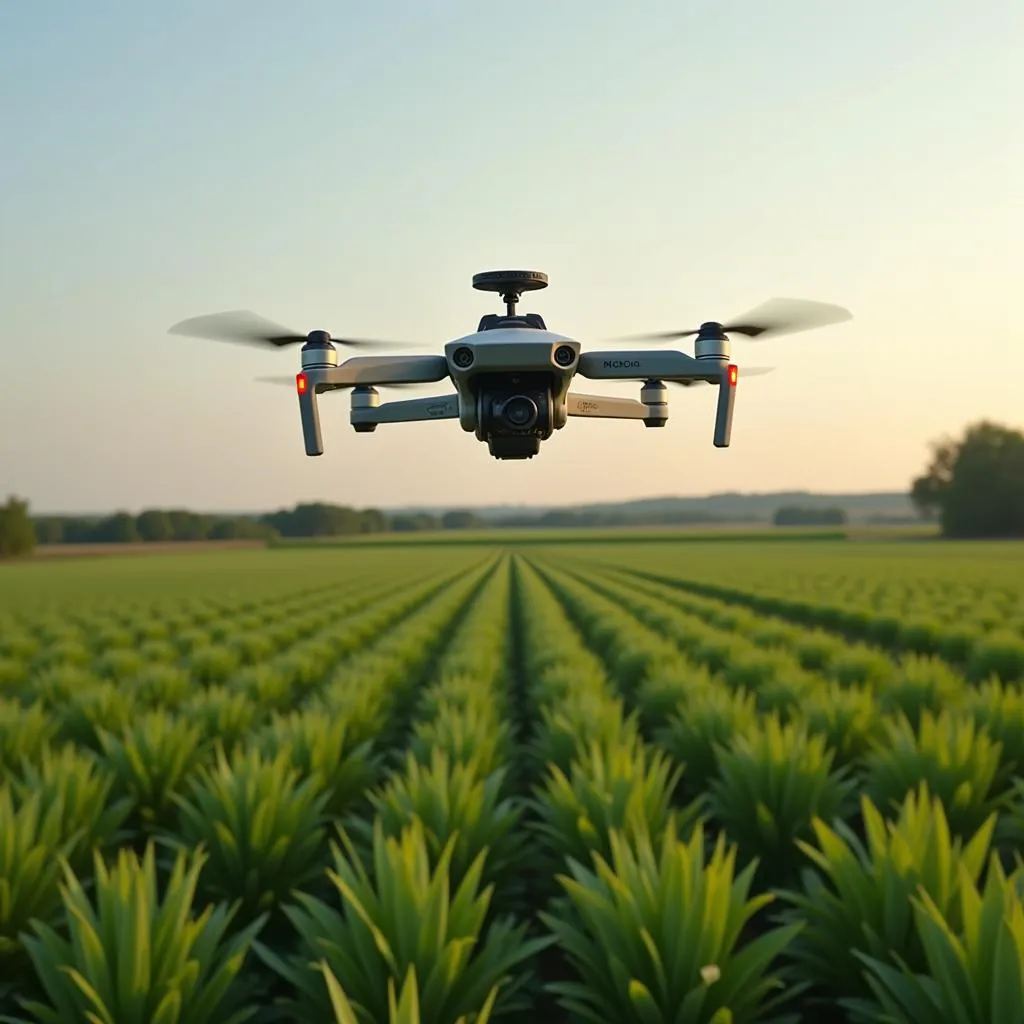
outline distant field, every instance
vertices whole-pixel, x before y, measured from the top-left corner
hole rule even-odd
[[[685,526],[665,525],[640,527],[539,529],[493,529],[446,531],[426,531],[316,538],[284,539],[273,542],[272,547],[415,545],[558,543],[602,542],[615,543],[638,539],[660,542],[701,539],[758,540],[770,541],[811,539],[886,540],[912,540],[937,536],[936,527],[928,524],[799,528],[726,524]],[[205,552],[265,548],[268,544],[260,540],[226,540],[218,541],[40,545],[32,557],[38,559],[88,558]]]
[[[95,557],[118,555],[150,555],[249,549],[267,547],[264,540],[218,540],[214,541],[141,542],[133,543],[95,543],[38,545],[32,557],[50,558]]]
[[[629,527],[613,528],[493,529],[446,531],[419,531],[404,533],[386,533],[332,537],[275,540],[270,546],[280,548],[323,547],[357,548],[391,546],[412,546],[518,545],[549,545],[645,543],[665,544],[669,542],[759,540],[757,541],[843,539],[842,530],[802,530],[794,531],[747,527],[740,529],[724,526],[711,528]]]
[[[665,525],[636,527],[626,526],[611,528],[510,528],[450,531],[421,531],[405,533],[389,533],[275,541],[273,546],[353,546],[385,545],[530,544],[625,543],[639,541],[661,544],[670,542],[735,540],[775,542],[780,541],[811,540],[817,541],[850,539],[913,540],[937,536],[936,528],[927,524],[904,526],[791,527],[753,526],[746,523],[685,526]]]
[[[867,1020],[843,1014],[839,1000],[874,998],[856,951],[896,968],[898,954],[937,985],[955,960],[946,931],[960,938],[976,966],[960,986],[987,1000],[995,970],[1024,956],[1024,874],[1001,881],[988,856],[1024,854],[1024,543],[894,542],[891,530],[849,541],[827,531],[712,531],[487,531],[468,536],[387,535],[364,542],[213,551],[176,545],[177,557],[36,559],[0,570],[0,835],[8,838],[0,860],[0,918],[0,1015],[21,1015],[15,996],[38,996],[42,979],[63,987],[71,1019],[88,1019],[84,999],[61,964],[103,989],[95,948],[125,971],[146,960],[152,911],[121,886],[144,870],[125,858],[107,892],[94,939],[71,907],[96,899],[95,849],[110,863],[159,839],[155,873],[165,887],[174,853],[197,865],[192,914],[211,901],[237,907],[225,932],[198,955],[224,958],[228,997],[208,1019],[230,1020],[236,1007],[280,1007],[287,1022],[389,1022],[388,983],[428,1001],[470,992],[460,1013],[476,1012],[499,981],[497,1022],[568,1022],[555,981],[577,982],[596,1019],[631,1024],[672,1020],[685,1001],[701,1004],[686,1024],[763,1021],[772,980],[803,1024]],[[952,891],[983,888],[992,906],[974,936]],[[33,917],[76,939],[59,955],[26,943]],[[366,1014],[342,1016],[318,962]],[[86,886],[80,895],[59,888],[58,850]],[[188,948],[185,925],[165,914],[160,941]],[[712,856],[716,837],[736,851],[736,864]],[[857,860],[869,826],[874,837],[866,869]],[[458,1021],[428,1009],[403,1021]],[[920,881],[936,905],[914,911]],[[947,953],[929,961],[921,934]],[[895,832],[887,841],[872,823],[879,814]],[[824,852],[816,868],[798,841]],[[462,942],[476,943],[466,963],[455,954]],[[245,958],[227,958],[232,935]],[[942,1008],[928,1019],[962,1019]]]

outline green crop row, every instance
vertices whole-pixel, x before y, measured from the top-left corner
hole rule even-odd
[[[696,593],[746,605],[757,612],[844,631],[861,638],[931,653],[944,645],[952,656],[968,658],[977,642],[994,633],[997,639],[1020,641],[1024,634],[1024,561],[1019,550],[993,551],[976,563],[928,548],[934,559],[893,554],[891,546],[848,545],[842,556],[816,553],[794,557],[792,548],[785,552],[743,551],[743,546],[722,551],[714,558],[682,552],[674,557],[640,548],[609,550],[599,561],[670,582]]]
[[[836,685],[846,691],[844,698],[865,699],[871,711],[883,715],[902,713],[916,728],[925,710],[934,713],[965,700],[969,687],[963,675],[936,657],[906,654],[891,657],[881,650],[862,644],[845,644],[838,636],[771,619],[760,619],[747,610],[684,595],[670,587],[634,579],[631,574],[603,573],[580,576],[592,589],[616,601],[640,622],[670,638],[691,662],[707,669],[730,688],[744,686],[756,692],[759,711],[778,711],[784,718],[807,701],[828,693],[830,702]],[[847,731],[841,756],[863,746],[866,735]],[[999,686],[998,676],[993,673],[989,686]]]
[[[6,876],[32,898],[0,919],[6,950],[15,963],[35,946],[22,935],[30,917],[52,922],[57,909],[70,907],[67,890],[61,899],[56,853],[65,854],[69,879],[104,875],[100,860],[89,872],[89,852],[114,848],[152,835],[178,853],[180,873],[188,851],[197,851],[189,899],[231,902],[234,927],[280,928],[280,912],[290,891],[324,879],[326,826],[348,804],[353,805],[379,775],[373,749],[387,733],[388,715],[402,718],[401,697],[429,668],[494,567],[493,559],[475,570],[459,572],[453,581],[404,588],[381,612],[362,611],[319,636],[321,658],[350,651],[314,701],[305,693],[291,693],[305,708],[284,718],[275,707],[268,724],[252,733],[252,714],[229,752],[223,729],[210,738],[214,754],[199,757],[205,736],[192,719],[160,707],[135,726],[101,732],[103,753],[44,741],[34,763],[22,761],[21,776],[5,783],[8,834],[24,833],[25,847],[12,851]],[[142,884],[153,870],[150,845],[141,863],[131,856],[118,862],[120,878]],[[267,693],[239,690],[235,707],[266,711]],[[85,1013],[84,995],[65,985],[63,1012],[76,1000]],[[175,1007],[190,1020],[201,1006]],[[373,737],[360,745],[359,730],[371,732]],[[45,983],[36,955],[37,981]],[[48,986],[54,999],[61,987]]]
[[[996,977],[983,959],[984,942],[993,942],[1003,925],[995,918],[984,936],[972,931],[970,901],[983,898],[1011,915],[1021,914],[1019,870],[1004,878],[1001,865],[1012,846],[1021,849],[1020,781],[1006,777],[1004,794],[1018,797],[1001,815],[990,798],[996,780],[998,744],[961,718],[924,715],[920,731],[895,728],[872,744],[862,769],[833,767],[833,752],[798,707],[785,725],[776,713],[757,715],[757,689],[726,684],[722,678],[665,650],[667,636],[644,626],[625,610],[637,598],[626,589],[600,595],[594,578],[574,581],[553,570],[544,575],[584,635],[602,654],[615,682],[650,728],[656,742],[686,766],[684,781],[695,761],[701,776],[682,791],[707,794],[708,823],[736,842],[743,865],[758,865],[760,888],[775,892],[787,908],[770,920],[806,926],[782,956],[791,966],[789,992],[844,1007],[854,1020],[880,1019],[883,1006],[898,1019],[956,1020],[957,1004],[941,989],[951,968],[939,956],[970,954],[955,984],[971,985],[979,1020],[994,1020],[1008,999],[1021,1000],[1020,974],[1015,967]],[[925,977],[923,991],[899,979],[900,958]],[[935,930],[949,930],[944,954],[934,943]],[[1024,934],[1012,932],[1005,939],[1024,952]],[[999,851],[991,840],[1001,824],[1005,846]],[[874,931],[862,933],[864,914]],[[892,905],[894,891],[904,894]]]
[[[348,1024],[563,1024],[756,1024],[767,1021],[989,1022],[1022,1020],[1024,793],[1024,700],[1013,681],[868,641],[851,644],[835,628],[759,613],[610,557],[581,561],[579,551],[468,549],[411,549],[373,573],[361,552],[323,552],[335,574],[296,586],[292,567],[313,565],[309,551],[263,553],[265,577],[241,588],[236,577],[168,598],[143,590],[83,609],[54,600],[43,615],[12,606],[0,624],[12,673],[0,716],[0,1019],[26,1021],[332,1021]],[[46,653],[64,644],[89,652],[66,665]],[[167,645],[140,662],[125,658],[147,642]]]
[[[823,738],[832,756],[843,766],[856,770],[860,785],[876,799],[901,799],[919,779],[926,779],[936,792],[956,799],[957,813],[967,828],[1014,795],[1014,782],[1024,754],[1017,738],[1021,720],[1016,692],[994,682],[969,697],[944,665],[915,661],[900,666],[900,674],[884,679],[858,680],[854,685],[826,684],[791,660],[749,651],[751,645],[742,636],[723,634],[711,643],[676,613],[646,601],[638,592],[592,580],[578,582],[564,574],[551,584],[580,611],[596,609],[619,628],[614,648],[630,650],[634,665],[619,663],[624,687],[635,686],[638,671],[647,671],[646,689],[661,689],[656,714],[665,712],[666,693],[680,676],[690,685],[697,669],[701,691],[727,692],[753,713],[774,713],[783,724],[794,723]],[[669,641],[682,657],[648,670],[655,662],[643,652]],[[1005,715],[983,713],[997,695],[1002,697]],[[654,629],[630,612],[645,609],[658,625]]]

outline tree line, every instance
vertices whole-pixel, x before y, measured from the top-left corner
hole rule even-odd
[[[270,513],[225,515],[201,513],[179,509],[148,509],[137,514],[121,511],[105,516],[61,515],[33,516],[26,500],[12,496],[0,508],[0,558],[29,554],[39,545],[188,542],[242,540],[271,540],[279,538],[309,538],[387,532],[470,528],[481,524],[472,512],[455,510],[439,515],[412,513],[388,514],[376,509],[359,509],[325,503],[305,503]]]
[[[28,553],[37,545],[186,542],[228,540],[271,540],[279,538],[314,538],[376,533],[499,528],[557,528],[602,527],[628,525],[703,524],[722,522],[722,518],[702,513],[658,512],[641,519],[620,513],[584,510],[552,510],[536,516],[515,515],[485,521],[470,510],[450,510],[440,514],[421,512],[387,513],[374,508],[362,509],[325,503],[305,503],[270,513],[243,515],[214,515],[178,509],[149,509],[137,514],[121,511],[105,516],[31,516],[27,502],[12,497],[0,512],[0,556]]]
[[[259,514],[216,515],[177,509],[149,509],[135,515],[122,511],[106,516],[28,516],[26,502],[12,499],[22,519],[27,517],[36,543],[40,545],[178,542],[229,540],[269,540],[279,538],[308,538],[386,532],[462,528],[476,524],[476,518],[470,513],[454,511],[441,516],[388,514],[376,509],[361,509],[324,503],[301,503],[292,508]]]

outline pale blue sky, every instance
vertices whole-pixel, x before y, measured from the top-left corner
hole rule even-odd
[[[0,4],[0,491],[25,495],[39,511],[169,506],[264,509],[313,498],[362,505],[598,500],[660,494],[802,487],[833,491],[902,488],[927,460],[929,440],[983,416],[1024,427],[1024,325],[1024,161],[1024,4],[1019,0],[863,0],[712,0],[376,3],[56,0]],[[353,433],[344,394],[323,399],[326,455],[305,457],[294,395],[251,378],[295,372],[298,351],[269,352],[166,335],[178,319],[245,307],[297,329],[408,339],[419,353],[472,330],[494,302],[469,286],[474,271],[506,266],[545,270],[551,286],[528,302],[555,328],[597,348],[609,336],[724,319],[777,294],[841,303],[854,312],[853,322],[772,342],[733,344],[738,363],[776,365],[775,374],[741,383],[731,450],[712,448],[714,392],[673,389],[669,427],[654,432],[634,423],[572,421],[528,463],[497,462],[453,421]],[[579,383],[580,390],[631,395],[635,385]]]

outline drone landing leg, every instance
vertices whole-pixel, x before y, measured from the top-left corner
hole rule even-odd
[[[297,388],[305,450],[307,456],[320,456],[324,452],[316,391],[309,387],[304,376],[300,373],[297,378]]]

